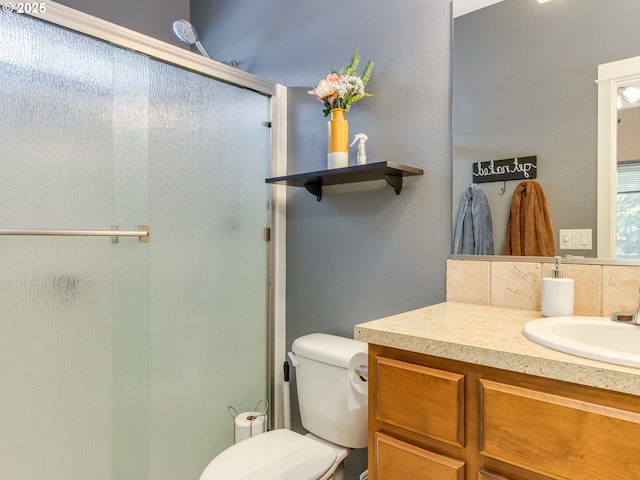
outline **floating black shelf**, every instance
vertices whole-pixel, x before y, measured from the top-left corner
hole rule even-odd
[[[266,179],[266,183],[276,184],[299,187],[303,187],[321,201],[323,186],[362,182],[385,179],[389,185],[393,187],[397,195],[400,195],[403,183],[403,177],[410,176],[423,175],[423,170],[421,169],[392,162],[378,162],[367,164],[327,170],[276,177]]]

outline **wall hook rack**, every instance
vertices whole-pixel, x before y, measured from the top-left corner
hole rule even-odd
[[[503,182],[505,186],[502,191],[502,195],[506,191],[506,180],[529,180],[537,178],[537,156],[530,156],[526,157],[520,157],[497,160],[478,162],[472,164],[472,173],[473,183]]]

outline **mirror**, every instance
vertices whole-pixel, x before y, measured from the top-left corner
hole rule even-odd
[[[606,2],[599,0],[551,0],[541,4],[536,0],[505,0],[454,18],[453,37],[453,212],[452,225],[454,232],[462,195],[472,180],[473,163],[493,160],[537,156],[537,180],[545,191],[554,230],[557,255],[596,257],[600,235],[598,203],[598,65],[640,55],[637,39],[637,18],[640,13],[640,2],[633,0]],[[520,180],[480,184],[488,195],[493,223],[495,254],[501,254],[505,239],[513,192]],[[559,229],[578,229],[591,230],[592,249],[559,249]]]
[[[640,260],[640,239],[638,235],[638,211],[640,211],[640,138],[638,134],[640,127],[640,56],[603,64],[598,66],[598,257]]]

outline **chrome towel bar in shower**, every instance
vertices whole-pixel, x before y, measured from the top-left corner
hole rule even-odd
[[[0,235],[35,236],[110,236],[112,243],[117,243],[119,236],[138,237],[140,243],[149,243],[150,239],[149,229],[149,225],[139,225],[137,231],[119,231],[117,225],[112,225],[112,230],[69,230],[25,229],[0,229]]]

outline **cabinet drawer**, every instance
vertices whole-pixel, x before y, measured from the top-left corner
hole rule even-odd
[[[376,357],[375,414],[377,419],[457,446],[464,446],[464,376],[418,365],[382,357]]]
[[[480,454],[558,479],[593,480],[625,480],[640,478],[640,459],[636,446],[640,433],[640,414],[619,409],[485,380],[481,380],[481,409]]]
[[[500,474],[481,468],[479,471],[479,480],[510,480],[506,477]]]
[[[375,456],[377,479],[382,480],[464,480],[464,462],[437,454],[406,443],[384,434],[375,433]]]

